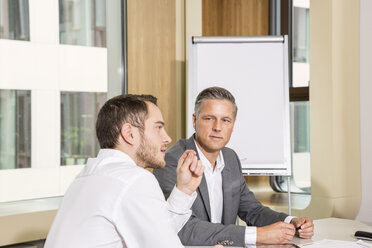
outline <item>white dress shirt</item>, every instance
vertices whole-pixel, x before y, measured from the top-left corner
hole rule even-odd
[[[217,158],[215,168],[212,165],[199,148],[196,142],[195,143],[199,157],[204,167],[204,176],[206,180],[208,190],[208,194],[210,203],[211,215],[211,223],[221,223],[222,219],[223,205],[223,201],[222,178],[222,171],[225,166],[223,156],[221,150]]]
[[[198,145],[194,139],[197,150],[200,159],[205,168],[204,174],[207,184],[208,191],[208,195],[210,200],[211,218],[211,223],[221,223],[222,220],[223,204],[222,175],[222,171],[225,166],[222,151],[220,151],[216,161],[216,165],[214,170],[211,164],[200,149]],[[246,245],[255,244],[257,236],[257,228],[254,226],[247,226],[245,232],[245,241]],[[284,221],[288,223],[292,220],[293,216],[288,216]]]
[[[136,165],[130,157],[121,151],[109,149],[101,149],[97,158],[89,159],[86,165],[67,190],[49,233],[44,248],[105,247],[126,247],[131,248],[164,247],[168,248],[183,247],[178,237],[177,233],[187,221],[191,215],[191,207],[196,197],[196,193],[190,196],[180,191],[175,187],[166,203],[158,183],[152,173]]]

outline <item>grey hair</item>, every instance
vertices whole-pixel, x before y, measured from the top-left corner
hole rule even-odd
[[[234,119],[236,119],[238,109],[235,100],[234,96],[227,90],[221,87],[209,87],[200,92],[197,97],[195,103],[194,112],[196,116],[197,117],[199,113],[201,105],[205,100],[210,100],[208,99],[215,100],[226,100],[230,101],[233,105],[233,109]]]

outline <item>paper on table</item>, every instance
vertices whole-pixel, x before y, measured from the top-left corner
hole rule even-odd
[[[325,239],[311,243],[303,245],[300,245],[301,248],[303,247],[304,248],[360,248],[367,247],[369,246],[365,246],[356,242],[350,241],[346,241],[334,240]]]
[[[368,242],[367,244],[367,241],[359,240],[358,239],[357,244],[359,244],[365,247],[372,247],[372,242]]]

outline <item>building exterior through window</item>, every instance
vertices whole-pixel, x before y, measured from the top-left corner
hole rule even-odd
[[[0,0],[0,177],[0,202],[57,196],[63,195],[70,183],[85,163],[87,158],[97,155],[99,146],[95,136],[95,120],[98,111],[106,100],[107,94],[106,7],[106,2],[102,0],[63,0],[40,1],[18,0]]]

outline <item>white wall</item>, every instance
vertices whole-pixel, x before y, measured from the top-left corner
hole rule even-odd
[[[372,64],[372,31],[371,27],[372,23],[372,0],[360,0],[360,109],[361,153],[361,172],[362,194],[362,198],[360,211],[357,217],[357,220],[369,222],[372,222],[372,196],[371,192],[372,186],[372,96],[372,72],[371,68]]]

